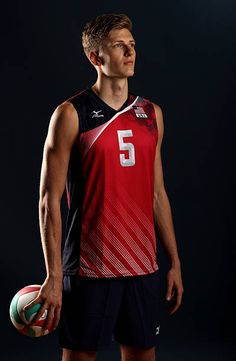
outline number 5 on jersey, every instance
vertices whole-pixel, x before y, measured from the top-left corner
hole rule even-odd
[[[130,143],[124,142],[124,138],[133,136],[132,130],[131,129],[129,130],[117,130],[118,135],[119,147],[120,150],[128,150],[129,153],[128,158],[125,158],[125,154],[124,153],[120,154],[120,162],[121,166],[127,167],[128,166],[134,166],[135,162],[135,149],[133,143]]]

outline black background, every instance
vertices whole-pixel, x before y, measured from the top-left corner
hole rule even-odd
[[[130,90],[159,104],[163,110],[165,130],[162,149],[163,170],[166,189],[171,203],[177,241],[182,264],[182,273],[185,292],[181,308],[170,318],[164,311],[157,356],[159,361],[180,360],[236,360],[234,349],[235,337],[235,243],[233,219],[233,210],[235,118],[236,6],[234,0],[216,1],[170,0],[130,2],[129,1],[47,1],[12,1],[1,6],[2,49],[1,66],[1,236],[0,268],[1,274],[1,306],[0,310],[1,328],[0,361],[59,360],[61,352],[57,343],[57,332],[42,338],[34,339],[20,335],[11,324],[8,314],[9,304],[14,294],[25,285],[43,282],[45,275],[44,263],[40,240],[38,220],[38,203],[39,181],[43,147],[51,114],[57,105],[76,92],[95,82],[97,74],[84,55],[81,43],[81,31],[87,21],[102,13],[126,13],[132,20],[137,53],[135,76],[129,79]],[[159,242],[158,255],[161,272],[163,300],[165,296],[166,284],[167,258]],[[119,345],[114,342],[109,350],[99,353],[98,360],[119,360]],[[62,215],[66,213],[65,194],[62,201]]]

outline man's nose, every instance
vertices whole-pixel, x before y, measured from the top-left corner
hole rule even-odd
[[[126,45],[125,48],[125,54],[132,55],[134,52],[134,47],[133,49],[132,45]]]

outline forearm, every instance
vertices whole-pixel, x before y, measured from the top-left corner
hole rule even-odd
[[[164,190],[154,197],[154,217],[155,225],[158,236],[164,247],[170,262],[171,266],[180,266],[180,261],[178,253],[175,234],[172,216],[171,207],[165,190]]]
[[[45,200],[39,200],[39,219],[41,239],[44,256],[45,264],[47,275],[49,277],[57,278],[62,279],[61,253],[61,247],[62,225],[60,205],[60,201],[56,200],[51,200],[47,199]]]

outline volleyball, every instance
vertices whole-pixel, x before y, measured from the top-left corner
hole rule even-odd
[[[27,310],[23,310],[24,306],[31,302],[32,300],[36,298],[41,287],[40,285],[28,285],[18,291],[12,299],[10,306],[9,313],[10,311],[10,317],[11,321],[14,326],[21,334],[33,337],[38,337],[46,335],[52,331],[52,329],[44,330],[44,325],[46,321],[47,315],[47,309],[43,314],[39,320],[31,325],[28,325],[34,317],[41,308],[41,304],[35,304]]]

